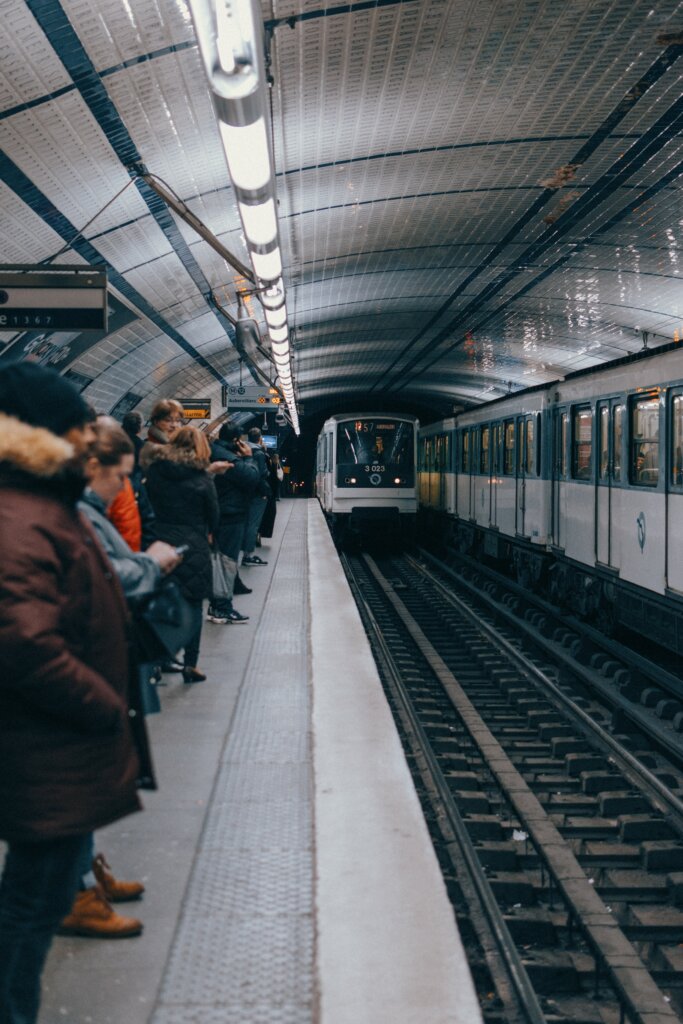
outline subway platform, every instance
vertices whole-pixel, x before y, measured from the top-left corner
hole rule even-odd
[[[252,592],[235,603],[251,619],[244,626],[205,624],[200,665],[210,678],[200,685],[187,686],[175,675],[161,692],[163,713],[149,719],[160,789],[144,795],[145,811],[98,833],[97,844],[119,877],[145,881],[144,900],[116,907],[145,921],[141,937],[116,941],[58,937],[45,970],[40,1024],[379,1024],[478,1024],[481,1018],[466,959],[419,804],[358,614],[317,502],[286,499],[279,504],[274,537],[259,552],[269,565],[242,570]]]

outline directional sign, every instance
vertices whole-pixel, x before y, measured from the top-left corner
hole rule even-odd
[[[0,268],[0,330],[48,330],[52,331],[91,330],[107,331],[107,276],[105,270],[89,268],[61,268],[59,273],[48,267],[42,268],[37,272],[27,272],[24,266],[14,269],[6,265]]]
[[[200,400],[202,399],[195,400],[179,399],[183,408],[183,418],[188,419],[211,419],[211,399]]]
[[[253,410],[265,412],[273,410],[277,411],[281,404],[281,399],[277,393],[271,393],[276,390],[267,386],[251,385],[235,385],[227,387],[228,406],[230,410]]]

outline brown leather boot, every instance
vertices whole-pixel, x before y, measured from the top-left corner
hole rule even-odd
[[[109,865],[102,854],[98,854],[92,863],[93,872],[108,901],[114,903],[140,899],[145,889],[142,883],[135,881],[121,881],[116,879],[109,870]]]
[[[139,935],[142,931],[142,923],[137,919],[123,916],[116,913],[106,898],[101,888],[97,886],[78,893],[70,912],[62,921],[59,930],[60,935],[77,935],[87,937],[112,938],[125,938]]]

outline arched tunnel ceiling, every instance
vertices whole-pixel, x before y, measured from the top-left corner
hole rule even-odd
[[[681,161],[683,5],[677,0],[388,0],[333,5],[316,0],[276,0],[263,6],[271,62],[273,129],[281,233],[298,399],[308,415],[357,398],[384,406],[405,405],[438,415],[638,350],[645,330],[651,346],[679,339],[683,330]],[[247,256],[188,9],[180,0],[0,0],[0,262],[38,264],[65,249],[56,263],[108,265],[113,328],[107,336],[0,333],[0,360],[28,351],[67,372],[97,409],[123,411],[168,395],[219,397],[221,380],[236,381],[239,368],[230,325],[212,303],[212,293],[233,311],[237,275],[134,174],[143,165],[167,184],[227,247],[246,263]]]

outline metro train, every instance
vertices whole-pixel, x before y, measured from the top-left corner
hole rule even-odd
[[[608,633],[619,626],[635,631],[676,652],[683,652],[683,347],[674,343],[570,374],[564,380],[527,389],[421,429],[419,439],[420,531],[438,535],[447,546],[497,565],[526,587],[543,591],[555,603],[598,623]]]
[[[393,413],[378,412],[336,415],[326,420],[318,438],[316,460],[316,493],[330,524],[336,541],[343,544],[379,537],[410,542],[414,534],[417,510],[417,437],[419,422],[415,417]]]

